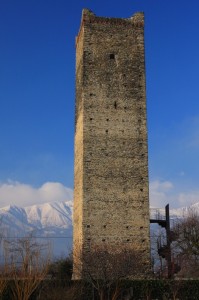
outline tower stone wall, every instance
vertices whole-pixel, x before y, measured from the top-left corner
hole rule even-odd
[[[96,17],[90,10],[83,10],[80,30],[76,40],[76,102],[75,147],[75,180],[74,203],[74,243],[73,247],[74,255],[74,278],[81,278],[84,265],[82,257],[96,247],[124,247],[130,249],[137,246],[142,252],[149,269],[150,246],[149,227],[148,155],[146,113],[145,74],[144,39],[144,17],[142,13],[137,13],[132,17],[128,19]]]

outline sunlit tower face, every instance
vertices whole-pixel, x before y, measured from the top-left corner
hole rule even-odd
[[[144,39],[144,17],[142,13],[135,14],[132,18],[126,19],[96,17],[91,11],[85,10],[83,12],[80,30],[76,40],[76,114],[75,147],[75,182],[74,205],[74,278],[81,278],[84,267],[82,256],[91,252],[93,248],[107,246],[112,248],[125,247],[130,249],[136,246],[141,250],[146,259],[146,268],[149,268],[150,247],[149,234],[149,206],[148,183],[148,155],[146,113],[145,78]]]

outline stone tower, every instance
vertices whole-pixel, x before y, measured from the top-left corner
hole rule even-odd
[[[90,10],[83,10],[80,30],[76,40],[76,114],[75,137],[75,180],[74,203],[74,269],[73,278],[81,278],[84,265],[81,257],[90,252],[95,247],[102,247],[106,244],[107,246],[132,248],[136,244],[145,256],[147,268],[149,268],[150,247],[149,230],[148,157],[146,117],[145,74],[144,41],[144,18],[143,13],[137,13],[129,19],[96,17]]]

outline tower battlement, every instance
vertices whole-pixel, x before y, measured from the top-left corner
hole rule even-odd
[[[114,18],[100,17],[96,16],[93,12],[87,9],[83,9],[81,23],[79,32],[76,38],[76,45],[79,39],[79,35],[80,35],[82,31],[82,27],[87,24],[97,24],[95,23],[102,24],[110,24],[115,26],[119,25],[126,26],[132,27],[130,26],[139,27],[144,27],[144,13],[140,12],[135,14],[130,18],[125,19],[119,18]]]

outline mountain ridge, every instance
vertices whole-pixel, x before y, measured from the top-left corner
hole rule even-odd
[[[5,239],[11,237],[15,238],[33,236],[40,239],[42,241],[48,239],[52,241],[53,247],[53,252],[55,256],[60,256],[60,253],[69,253],[68,249],[72,249],[72,236],[73,232],[72,219],[72,213],[73,203],[70,199],[69,201],[57,202],[49,202],[41,204],[24,207],[20,207],[15,205],[11,205],[0,208],[0,223],[2,232],[1,233]],[[171,219],[180,218],[186,215],[188,211],[192,210],[199,214],[199,202],[188,207],[184,207],[170,210],[170,215]],[[150,211],[151,218],[154,218],[155,215],[164,218],[165,216],[165,208],[158,209],[156,208],[151,208]]]
[[[2,208],[0,208],[0,215],[1,233],[0,233],[3,237],[3,239],[18,238],[24,237],[27,238],[34,237],[42,243],[49,240],[52,248],[53,256],[58,256],[65,255],[69,252],[72,247],[72,234],[73,230],[72,223],[72,201],[65,201],[63,202],[57,202],[47,203],[25,207],[19,207],[14,205],[10,205]]]

